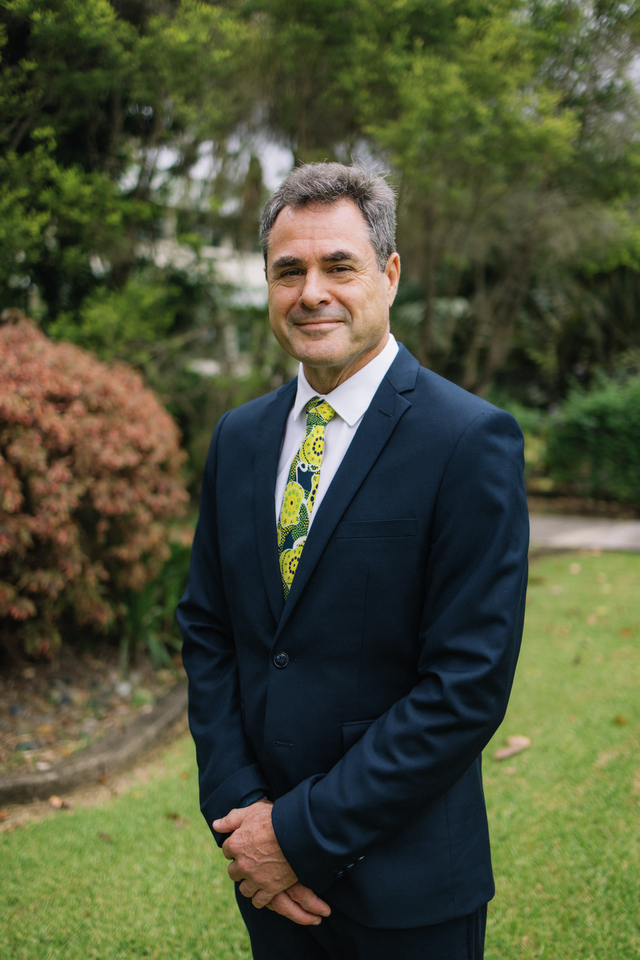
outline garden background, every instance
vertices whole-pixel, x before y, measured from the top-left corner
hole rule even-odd
[[[296,371],[269,333],[257,231],[260,209],[269,192],[297,161],[353,160],[388,173],[399,199],[398,243],[404,273],[392,316],[392,331],[425,365],[514,413],[525,432],[528,488],[536,507],[633,517],[640,511],[640,11],[633,1],[541,0],[235,0],[219,3],[162,0],[0,0],[0,725],[0,768],[55,763],[60,737],[49,732],[47,699],[68,716],[65,750],[74,752],[96,737],[118,707],[122,719],[147,708],[181,672],[173,612],[185,580],[200,479],[211,431],[224,410],[277,387]],[[638,614],[608,634],[623,630],[637,666]],[[627,790],[637,868],[637,809]],[[92,677],[93,693],[76,679],[83,670]],[[41,715],[41,733],[20,725]],[[627,706],[613,715],[633,719]]]

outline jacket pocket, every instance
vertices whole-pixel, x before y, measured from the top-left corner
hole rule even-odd
[[[342,722],[342,730],[343,750],[345,753],[359,740],[375,720],[361,720],[359,721]]]
[[[418,518],[399,518],[395,519],[355,521],[344,521],[337,526],[336,530],[335,539],[368,538],[389,538],[410,537],[417,536]]]

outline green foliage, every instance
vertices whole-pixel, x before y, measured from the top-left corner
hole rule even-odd
[[[129,361],[143,367],[149,363],[151,349],[155,341],[166,337],[176,318],[178,288],[162,284],[157,281],[145,282],[133,276],[122,289],[113,291],[104,286],[97,287],[84,299],[76,317],[64,312],[49,327],[49,334],[58,339],[65,340],[95,351],[103,360],[128,357]]]
[[[141,240],[157,235],[158,224],[176,174],[186,175],[198,160],[202,140],[225,135],[236,123],[248,95],[243,76],[244,27],[232,13],[212,5],[188,0],[169,6],[163,15],[151,15],[153,4],[132,5],[129,20],[126,5],[117,8],[106,0],[0,0],[0,172],[3,185],[0,189],[0,296],[4,306],[33,307],[37,302],[44,325],[61,316],[61,322],[67,329],[71,320],[94,306],[95,286],[118,292],[150,251],[141,249]],[[165,333],[161,323],[154,335]]]
[[[549,432],[547,455],[550,475],[579,494],[597,498],[614,499],[640,507],[640,375],[623,382],[602,378],[600,385],[588,392],[574,391],[564,403]]]
[[[176,607],[187,585],[189,572],[190,543],[183,540],[175,540],[170,543],[170,554],[158,576],[144,586],[140,591],[128,590],[124,597],[126,612],[120,626],[120,665],[123,673],[130,657],[135,660],[141,648],[147,647],[155,669],[172,666],[171,656],[181,649],[182,639],[175,618]]]
[[[494,383],[526,404],[549,405],[564,397],[574,376],[586,378],[628,347],[639,346],[640,100],[631,76],[640,45],[640,13],[637,4],[569,0],[352,0],[244,0],[237,4],[174,0],[125,3],[103,0],[0,0],[0,305],[24,308],[56,336],[89,347],[105,358],[130,358],[169,401],[190,441],[202,409],[218,410],[231,376],[262,392],[282,377],[273,355],[266,362],[262,336],[244,338],[252,322],[225,303],[224,291],[197,247],[229,240],[240,250],[255,250],[259,209],[265,197],[262,166],[268,143],[289,147],[294,160],[360,159],[389,172],[399,195],[399,238],[405,295],[392,319],[402,338],[424,363],[476,393],[486,394]],[[225,382],[198,384],[184,372],[189,359],[205,356],[218,362]],[[228,328],[235,325],[243,345],[240,366],[226,347]]]

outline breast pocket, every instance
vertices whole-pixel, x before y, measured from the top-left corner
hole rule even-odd
[[[395,519],[355,521],[344,521],[336,527],[335,540],[356,539],[380,539],[416,537],[418,525],[418,518],[399,518]]]

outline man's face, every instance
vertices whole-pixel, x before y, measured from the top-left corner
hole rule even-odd
[[[318,392],[327,393],[360,369],[383,349],[389,334],[389,308],[395,297],[400,274],[399,257],[395,253],[390,256],[384,271],[380,270],[364,217],[352,201],[345,199],[329,205],[312,205],[297,210],[287,206],[279,213],[271,231],[267,264],[268,297],[271,328],[280,345],[290,354],[303,363],[308,380]]]

